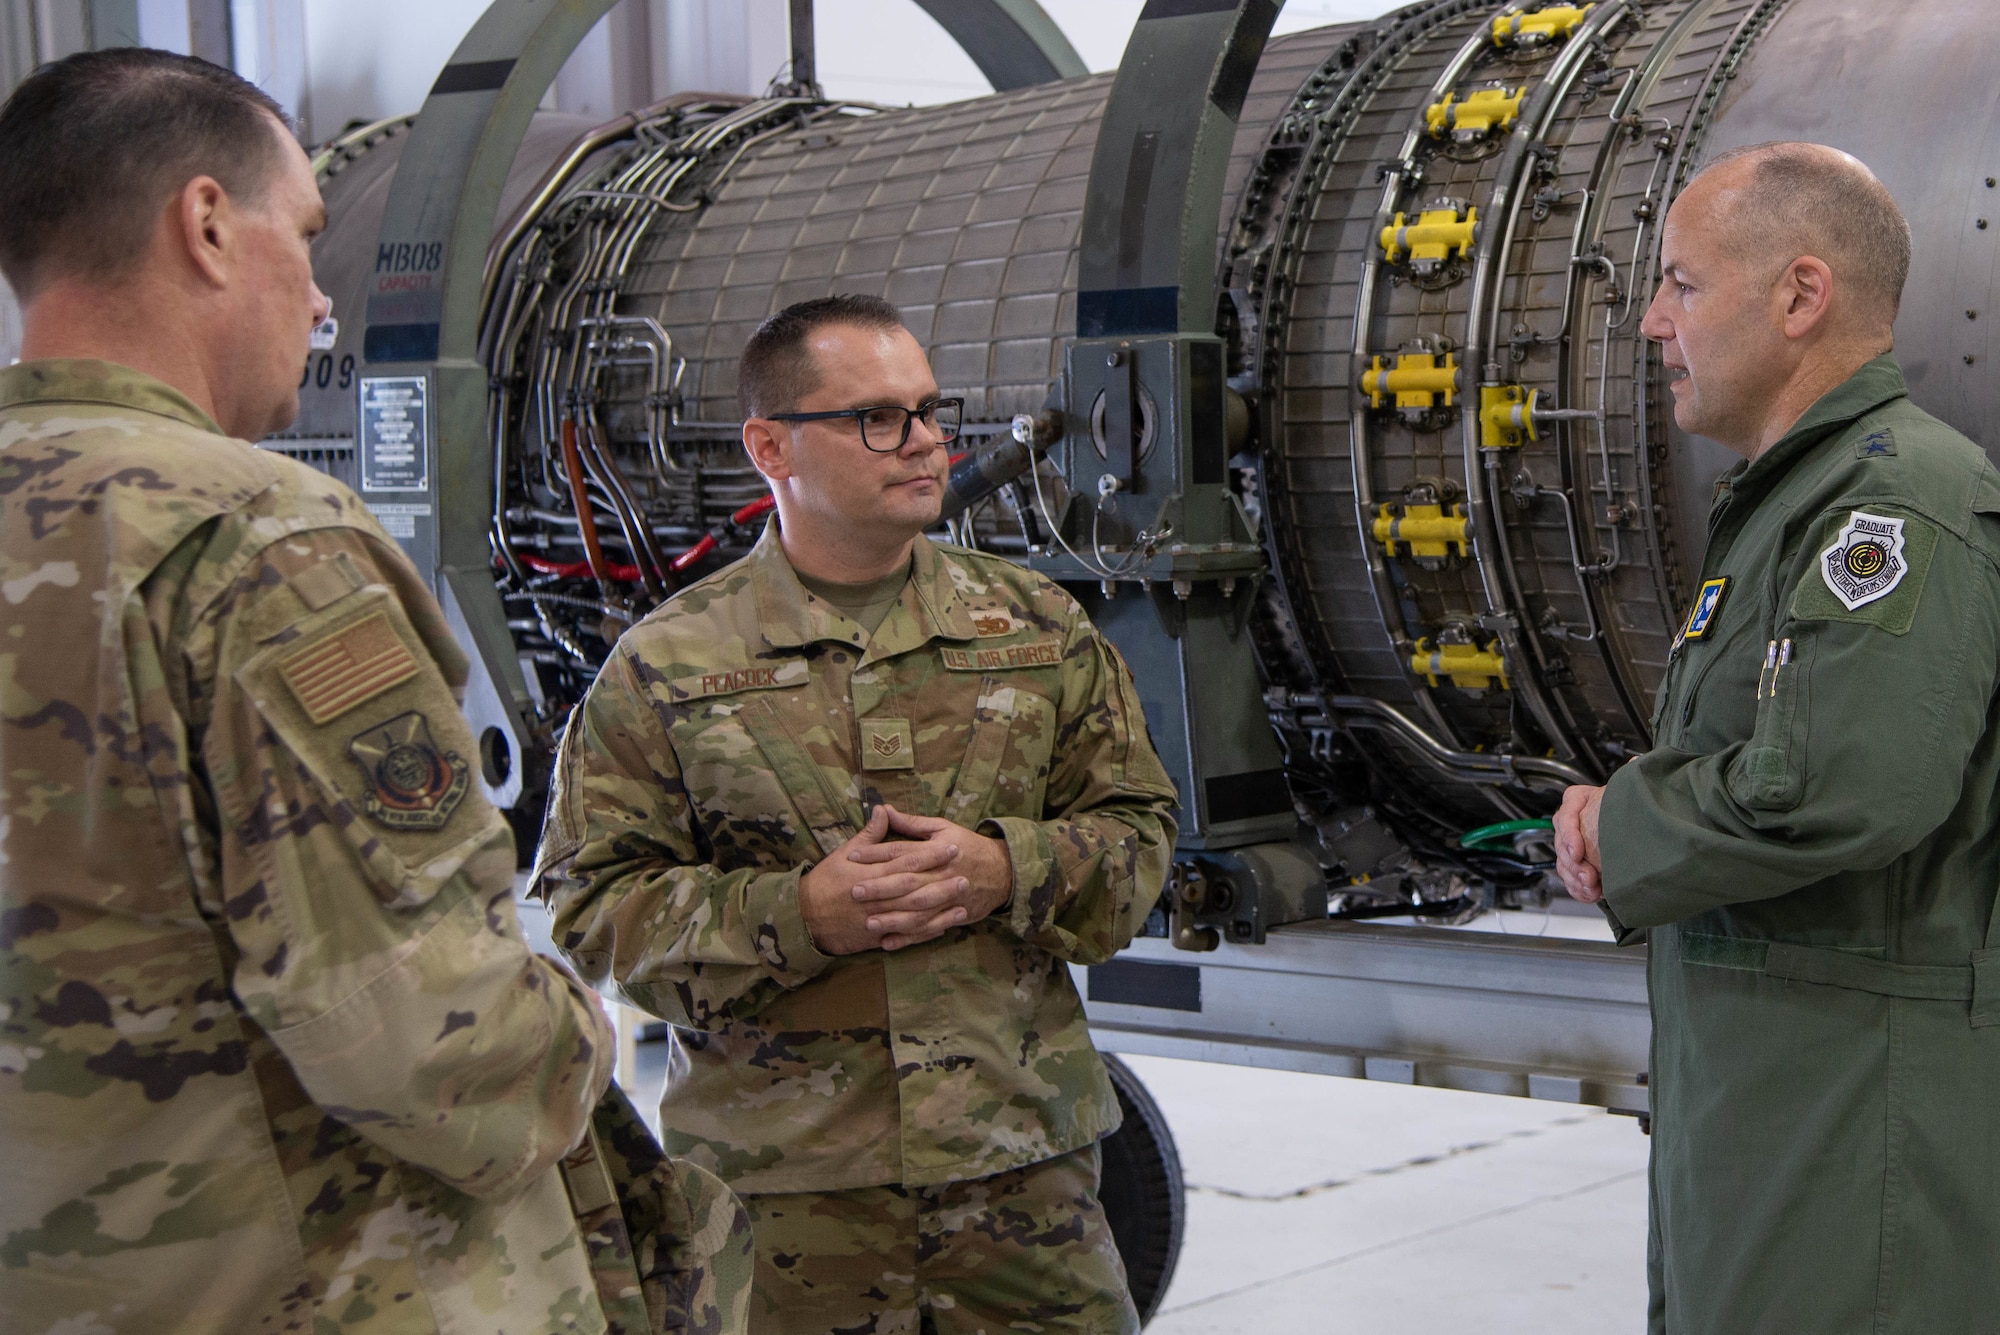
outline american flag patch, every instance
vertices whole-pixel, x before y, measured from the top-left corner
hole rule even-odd
[[[385,615],[377,612],[283,659],[279,666],[282,676],[314,724],[320,726],[416,675],[419,665]]]

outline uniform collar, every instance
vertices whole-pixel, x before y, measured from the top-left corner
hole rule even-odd
[[[1893,353],[1886,353],[1867,362],[1843,382],[1814,402],[1783,437],[1764,453],[1728,474],[1733,487],[1740,489],[1746,483],[1753,485],[1775,478],[1814,447],[1865,414],[1890,401],[1907,396],[1906,380]]]
[[[858,625],[821,600],[810,599],[782,549],[778,517],[772,516],[748,559],[762,634],[772,648],[796,648],[825,639],[855,645],[866,641],[865,660],[883,659],[918,647],[934,638],[971,640],[977,637],[972,615],[959,591],[950,566],[929,539],[919,534],[915,541],[911,577],[899,603],[891,609],[872,637],[863,636]]]
[[[0,409],[38,404],[92,403],[125,408],[166,417],[217,435],[227,435],[218,424],[181,392],[160,381],[123,365],[95,359],[40,359],[0,369]]]

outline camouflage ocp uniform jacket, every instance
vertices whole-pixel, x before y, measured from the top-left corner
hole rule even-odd
[[[446,680],[465,666],[417,573],[345,488],[304,467],[230,439],[168,386],[105,362],[46,361],[0,370],[0,1146],[0,1330],[27,1332],[594,1332],[606,1329],[589,1258],[556,1163],[579,1137],[608,1078],[613,1049],[596,1005],[568,972],[529,953],[515,922],[511,833],[471,782],[477,752]]]
[[[628,998],[676,1027],[662,1114],[669,1150],[713,1167],[740,1192],[828,1191],[889,1183],[932,1184],[984,1176],[1085,1147],[1117,1126],[1119,1109],[1066,966],[1103,961],[1125,945],[1156,901],[1172,856],[1176,794],[1149,742],[1128,671],[1072,599],[1047,580],[998,558],[917,539],[911,583],[872,636],[799,585],[772,524],[751,556],[680,593],[626,634],[567,728],[539,864],[556,910],[555,939],[588,978],[614,977]],[[802,873],[857,832],[878,801],[1004,838],[1016,877],[1012,901],[989,918],[904,950],[828,957],[812,943],[797,900]]]

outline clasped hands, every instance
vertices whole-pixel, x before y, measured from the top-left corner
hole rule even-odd
[[[1597,903],[1603,898],[1599,839],[1599,816],[1604,788],[1578,785],[1567,788],[1560,808],[1553,819],[1558,874],[1571,897],[1583,903]]]
[[[894,950],[937,937],[949,929],[982,920],[1011,899],[1013,874],[1007,844],[940,818],[910,815],[883,804],[875,806],[864,828],[805,874],[800,883],[800,911],[814,943],[824,954],[845,955],[875,948]]]

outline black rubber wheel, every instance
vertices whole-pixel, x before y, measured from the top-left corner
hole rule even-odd
[[[1102,1141],[1102,1175],[1099,1195],[1127,1273],[1130,1290],[1142,1322],[1150,1321],[1170,1283],[1177,1261],[1185,1225],[1185,1200],[1181,1166],[1172,1133],[1159,1108],[1136,1075],[1115,1056],[1103,1056],[1123,1112],[1121,1128]]]

